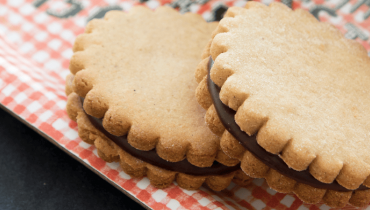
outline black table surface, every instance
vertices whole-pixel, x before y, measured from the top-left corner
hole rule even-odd
[[[0,109],[0,210],[17,209],[104,209],[144,209],[144,208],[80,163],[58,148],[47,140],[2,109]]]

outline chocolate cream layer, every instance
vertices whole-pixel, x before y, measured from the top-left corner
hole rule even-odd
[[[308,169],[301,171],[297,171],[291,168],[277,155],[268,152],[258,144],[256,139],[256,135],[250,136],[239,128],[234,119],[236,112],[224,104],[222,102],[219,97],[220,88],[211,80],[210,75],[210,71],[212,67],[214,62],[210,56],[208,66],[208,70],[207,85],[215,108],[220,120],[225,128],[236,139],[249,151],[258,159],[269,167],[279,172],[279,173],[296,181],[299,183],[303,183],[316,188],[333,190],[338,191],[352,191],[342,186],[336,181],[330,184],[321,182],[314,178],[310,173]],[[357,190],[365,190],[370,189],[362,184]]]
[[[215,161],[211,167],[199,167],[195,166],[188,162],[186,158],[184,160],[177,162],[170,162],[163,159],[157,155],[155,149],[149,151],[145,151],[139,150],[133,147],[128,143],[127,139],[127,135],[123,136],[116,136],[111,134],[105,130],[102,124],[102,119],[96,118],[87,114],[84,109],[84,111],[93,126],[111,140],[122,149],[131,155],[143,161],[160,168],[168,170],[196,176],[221,175],[227,174],[240,169],[240,165],[229,167],[221,164]],[[84,99],[80,97],[82,104],[83,104]]]

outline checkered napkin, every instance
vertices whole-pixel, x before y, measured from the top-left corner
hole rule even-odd
[[[303,204],[295,195],[278,193],[268,188],[263,179],[256,179],[249,187],[243,188],[232,183],[227,189],[221,192],[215,192],[203,187],[195,191],[190,191],[179,188],[176,183],[165,189],[157,189],[152,186],[147,178],[133,178],[123,172],[118,163],[106,163],[98,157],[95,147],[83,142],[78,136],[76,123],[68,118],[65,110],[66,98],[64,91],[65,76],[69,74],[68,66],[72,52],[72,45],[77,35],[83,32],[87,22],[94,18],[101,18],[108,10],[128,10],[134,5],[143,4],[153,9],[161,5],[168,5],[176,8],[181,12],[193,12],[201,14],[208,21],[219,20],[229,6],[245,6],[246,0],[137,0],[133,1],[127,0],[120,1],[114,0],[27,0],[0,0],[0,106],[13,114],[53,143],[118,188],[124,193],[148,208],[157,209],[299,209],[331,209],[324,204],[310,205]],[[293,8],[301,7],[308,10],[321,20],[329,22],[338,27],[348,38],[357,40],[370,50],[370,46],[368,41],[370,28],[370,0],[304,0],[298,1],[282,0],[283,3]],[[264,4],[269,4],[272,0],[262,0]],[[356,209],[348,205],[344,209]]]

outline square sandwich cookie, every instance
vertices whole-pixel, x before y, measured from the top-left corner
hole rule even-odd
[[[144,7],[134,7],[130,12],[112,11],[106,14],[104,20],[96,19],[89,22],[84,33],[77,38],[73,47],[74,53],[70,63],[71,74],[66,79],[66,94],[68,95],[67,110],[69,117],[77,122],[81,139],[96,146],[99,156],[107,162],[119,161],[124,171],[132,176],[138,177],[147,175],[154,187],[165,188],[175,180],[185,189],[197,189],[205,182],[212,190],[221,190],[227,187],[232,180],[241,185],[247,185],[252,179],[243,173],[237,165],[238,160],[230,158],[220,151],[220,138],[211,132],[204,121],[205,111],[197,103],[194,92],[197,86],[193,76],[193,70],[201,60],[200,56],[203,47],[209,41],[217,23],[206,23],[200,15],[190,14],[180,15],[177,11],[168,7],[161,7],[154,11]]]
[[[257,178],[265,178],[271,188],[283,193],[294,192],[303,202],[314,203],[322,201],[331,207],[342,207],[348,203],[357,206],[368,205],[370,197],[370,60],[364,47],[355,41],[346,39],[339,30],[329,24],[320,22],[308,12],[300,9],[294,11],[280,3],[273,3],[269,6],[254,2],[248,2],[245,8],[230,8],[220,22],[203,54],[203,59],[196,69],[196,79],[199,84],[196,93],[197,100],[207,110],[206,120],[211,130],[221,137],[221,148],[228,156],[241,160],[241,168],[247,175]]]

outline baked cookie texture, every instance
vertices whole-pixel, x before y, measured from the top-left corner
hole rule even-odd
[[[99,118],[103,118],[103,127],[110,133],[117,136],[126,135],[130,144],[139,150],[149,150],[156,149],[159,156],[166,160],[175,162],[186,158],[191,163],[197,166],[204,167],[212,165],[215,160],[225,165],[235,165],[239,160],[230,158],[221,151],[219,144],[220,138],[209,130],[203,119],[205,112],[195,100],[194,91],[197,85],[193,78],[193,69],[200,60],[200,54],[203,46],[211,37],[211,32],[216,28],[217,23],[206,23],[199,15],[193,14],[181,15],[173,9],[166,7],[160,7],[155,12],[143,7],[135,7],[128,13],[114,11],[108,12],[103,20],[94,19],[87,25],[85,33],[77,38],[73,48],[74,54],[70,63],[71,74],[66,78],[67,112],[70,118],[77,122],[79,135],[83,141],[95,145],[99,156],[107,162],[118,161],[126,173],[135,177],[147,176],[154,187],[165,188],[176,180],[180,187],[191,190],[198,189],[204,182],[213,190],[219,191],[227,187],[232,180],[242,186],[248,185],[252,179],[240,170],[234,171],[224,175],[195,176],[168,170],[152,165],[130,155],[92,125],[87,114]],[[84,97],[84,104],[80,101]]]
[[[232,181],[241,186],[246,186],[250,184],[253,179],[240,170],[234,171],[228,174],[212,176],[197,176],[166,170],[156,166],[152,165],[130,155],[118,146],[92,125],[87,116],[83,110],[80,98],[76,93],[72,92],[67,87],[66,91],[68,96],[67,109],[68,114],[71,119],[77,122],[78,126],[78,132],[81,139],[87,143],[95,145],[97,149],[99,157],[108,162],[119,162],[123,170],[132,177],[138,177],[147,176],[153,186],[157,188],[166,188],[174,181],[176,181],[180,187],[190,190],[195,190],[205,184],[215,191],[219,191],[225,189],[230,183]]]
[[[234,165],[239,161],[230,158],[221,152],[219,144],[219,138],[210,131],[204,121],[205,112],[197,103],[193,93],[197,86],[193,78],[193,70],[199,62],[203,46],[209,41],[217,23],[207,23],[200,15],[188,13],[182,16],[175,10],[168,7],[161,7],[153,11],[144,7],[134,7],[127,13],[116,11],[108,12],[103,20],[97,19],[90,21],[86,28],[85,33],[77,37],[73,48],[74,54],[70,63],[70,70],[74,77],[71,90],[80,96],[85,98],[83,106],[86,113],[97,118],[103,118],[103,126],[110,133],[117,136],[127,135],[128,141],[135,149],[148,151],[155,149],[160,157],[171,162],[182,161],[185,157],[192,164],[199,167],[209,167],[216,160],[225,165]]]
[[[207,88],[207,65],[210,55],[215,62],[210,73],[213,82],[221,87],[220,98],[223,103],[236,111],[235,120],[241,129],[249,135],[257,134],[257,142],[268,152],[279,155],[288,166],[298,171],[308,169],[315,178],[324,183],[330,183],[335,180],[341,185],[350,190],[357,189],[361,184],[370,187],[370,152],[370,138],[369,134],[370,128],[370,96],[367,91],[370,87],[370,60],[364,47],[356,41],[345,39],[338,29],[326,23],[321,23],[308,12],[300,9],[293,11],[281,3],[273,3],[269,6],[254,2],[248,2],[245,8],[230,7],[220,22],[202,56],[202,60],[197,68],[195,76],[199,84],[196,91],[197,100],[207,111],[205,118],[211,130],[221,137],[221,148],[229,156],[240,160],[242,170],[252,177],[265,178],[270,187],[280,192],[294,192],[302,200],[309,203],[315,203],[321,200],[333,207],[342,207],[348,202],[356,206],[363,206],[370,202],[370,190],[343,192],[321,189],[298,183],[269,168],[250,153],[224,128],[218,117]]]

